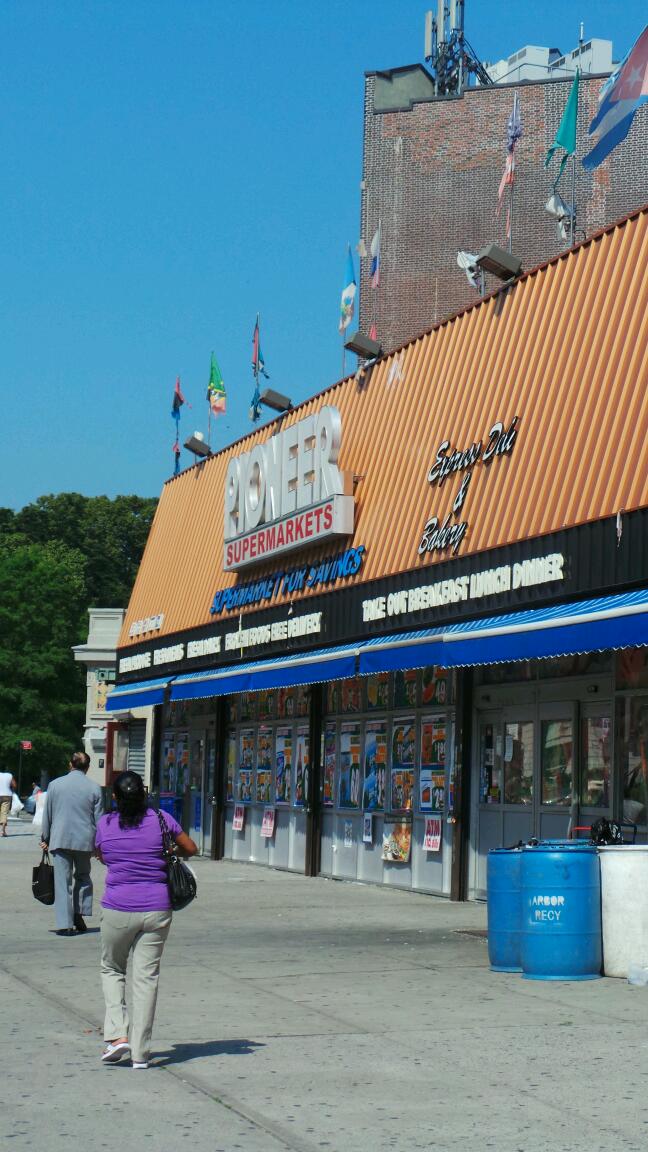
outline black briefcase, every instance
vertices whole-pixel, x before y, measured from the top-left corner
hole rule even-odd
[[[45,905],[49,906],[54,904],[55,895],[54,888],[54,869],[50,861],[48,850],[44,850],[39,864],[32,869],[32,889],[35,899]]]

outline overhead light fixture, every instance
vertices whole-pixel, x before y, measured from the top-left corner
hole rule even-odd
[[[344,346],[346,350],[353,352],[362,359],[375,359],[380,356],[382,352],[382,348],[379,342],[371,339],[358,331],[346,341]]]
[[[199,457],[207,457],[212,454],[210,446],[206,443],[202,433],[196,431],[184,444],[184,448]]]
[[[478,267],[504,281],[513,279],[520,275],[522,268],[522,263],[520,259],[509,252],[492,243],[483,248],[477,255],[475,262]]]
[[[270,388],[266,388],[260,393],[259,400],[260,403],[279,412],[286,412],[292,408],[292,403],[290,399],[282,394]]]

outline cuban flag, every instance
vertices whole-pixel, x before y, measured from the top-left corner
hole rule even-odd
[[[370,274],[372,287],[377,288],[380,283],[380,260],[381,238],[381,222],[379,221],[378,229],[376,231],[371,242],[370,248],[371,262]]]
[[[350,244],[348,249],[345,279],[345,285],[342,292],[340,310],[339,330],[342,334],[350,324],[354,314],[354,304],[357,286]]]
[[[648,25],[619,67],[608,79],[601,90],[598,111],[589,127],[589,134],[600,132],[598,141],[594,147],[582,160],[583,166],[589,170],[595,169],[628,134],[635,114],[639,106],[648,100]]]

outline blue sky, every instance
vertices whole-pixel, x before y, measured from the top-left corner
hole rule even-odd
[[[171,404],[176,375],[193,407],[182,411],[181,438],[207,426],[206,386],[212,349],[219,360],[227,388],[228,412],[212,429],[212,446],[218,449],[249,430],[251,336],[257,310],[262,316],[262,346],[272,386],[297,402],[339,378],[342,351],[337,323],[347,241],[358,242],[364,71],[422,61],[425,0],[328,0],[324,3],[248,0],[5,0],[0,9],[0,293],[0,379],[4,432],[0,457],[0,506],[19,507],[48,492],[157,495],[173,468]],[[482,59],[495,60],[528,43],[574,48],[582,18],[586,37],[612,38],[618,59],[640,34],[646,17],[643,3],[528,4],[466,0],[466,35]]]

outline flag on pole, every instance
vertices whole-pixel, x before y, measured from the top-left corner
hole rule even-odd
[[[260,374],[269,379],[269,377],[265,369],[265,364],[260,344],[260,333],[259,316],[257,315],[253,336],[253,348],[252,365],[255,378]]]
[[[379,221],[378,228],[374,235],[370,245],[371,263],[370,274],[372,287],[376,288],[380,285],[381,227],[381,221]]]
[[[498,198],[497,217],[500,215],[506,187],[513,187],[515,180],[515,149],[517,142],[522,137],[522,129],[519,93],[515,91],[512,110],[507,125],[507,153],[505,167],[498,190]],[[510,204],[507,215],[506,236],[510,240]]]
[[[354,302],[357,288],[351,248],[348,244],[347,262],[346,266],[345,283],[341,297],[339,330],[342,334],[350,324],[354,314]]]
[[[210,376],[207,391],[207,399],[212,413],[217,414],[225,413],[226,409],[226,393],[223,378],[213,352],[212,351],[211,358]]]
[[[599,108],[589,127],[588,134],[600,131],[598,142],[582,161],[584,167],[589,170],[596,168],[628,134],[635,114],[640,105],[648,101],[648,24],[630,51],[619,66],[602,87],[599,97]]]
[[[180,386],[180,377],[177,377],[174,391],[171,415],[176,424],[176,438],[173,446],[174,460],[174,475],[178,474],[180,467],[179,421],[181,408],[186,402]]]
[[[552,145],[548,150],[545,161],[545,168],[547,168],[556,151],[561,148],[564,152],[557,177],[554,183],[554,188],[556,188],[561,177],[568,158],[576,152],[576,144],[578,113],[579,79],[579,70],[577,69],[563,114]]]

